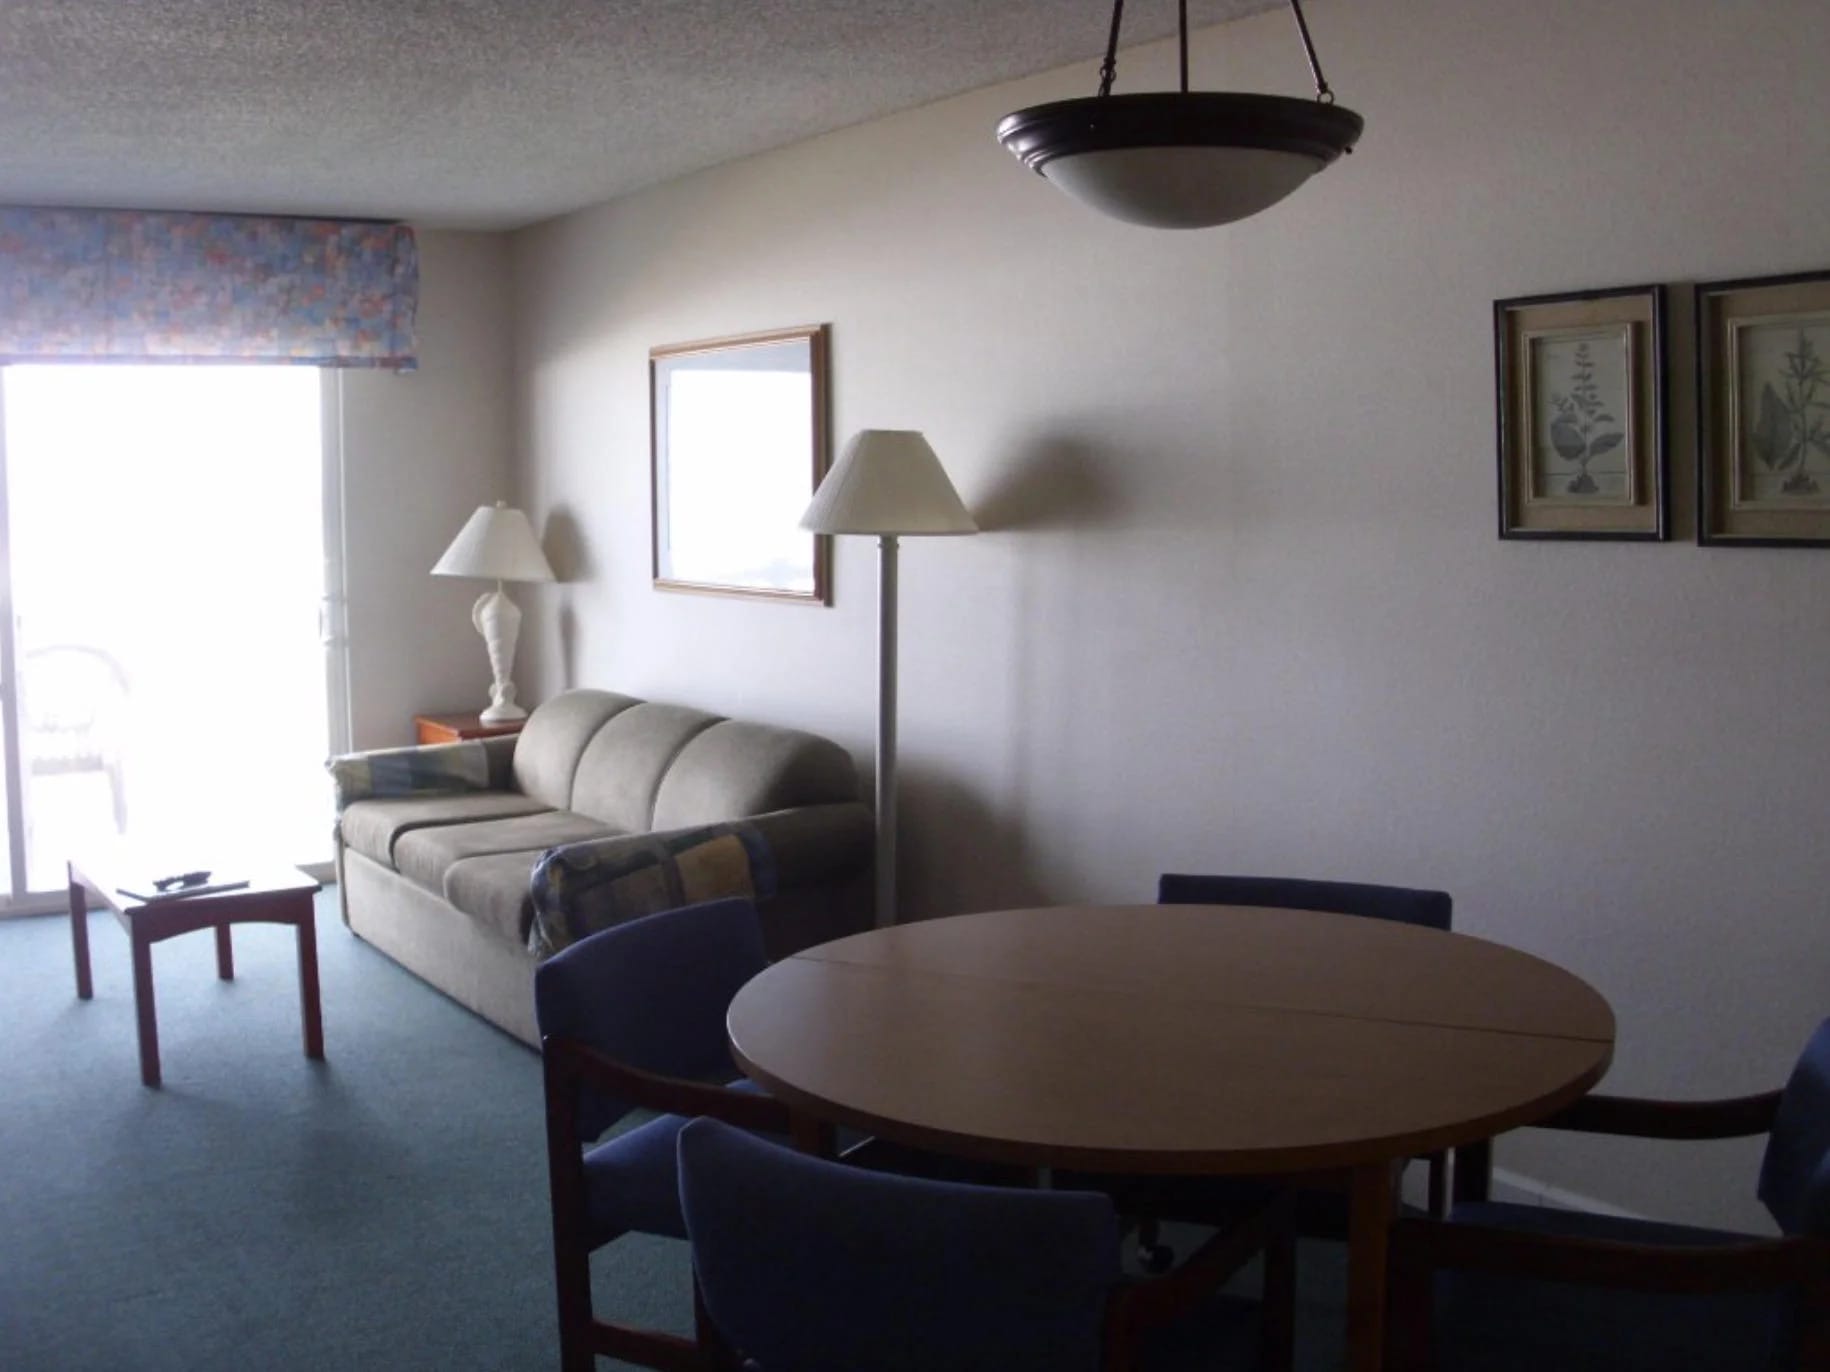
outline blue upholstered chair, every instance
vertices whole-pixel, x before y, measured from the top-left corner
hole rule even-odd
[[[710,1120],[699,1120],[678,1134],[681,1197],[706,1319],[704,1339],[724,1366],[779,1372],[1108,1372],[1145,1366],[1133,1357],[1153,1330],[1197,1310],[1200,1317],[1246,1316],[1243,1301],[1204,1306],[1216,1286],[1264,1243],[1265,1228],[1217,1238],[1173,1275],[1153,1282],[1126,1282],[1118,1267],[1119,1225],[1111,1202],[1100,1194],[977,1186],[877,1173],[798,1153]],[[1240,1318],[1235,1366],[1251,1365],[1254,1341]]]
[[[760,924],[751,902],[733,898],[652,915],[591,935],[539,965],[535,977],[536,1016],[543,1043],[549,1160],[562,1364],[570,1372],[590,1370],[598,1353],[653,1367],[686,1367],[699,1355],[692,1340],[595,1319],[591,1304],[589,1253],[624,1233],[637,1232],[685,1239],[676,1168],[676,1139],[689,1116],[711,1115],[745,1128],[787,1135],[791,1124],[785,1108],[744,1081],[719,1086],[736,1075],[726,1039],[725,1014],[736,991],[766,965]],[[667,1113],[598,1143],[603,1132],[637,1108]]]
[[[1447,892],[1368,884],[1243,876],[1162,874],[1158,883],[1158,904],[1208,904],[1308,910],[1373,918],[1447,931],[1451,928],[1453,901]]]
[[[1447,892],[1370,884],[1234,875],[1162,874],[1158,882],[1158,903],[1266,907],[1366,917],[1446,931],[1451,928],[1453,901]],[[1174,1258],[1157,1240],[1159,1218],[1223,1224],[1237,1208],[1240,1183],[1227,1179],[1086,1179],[1118,1199],[1125,1212],[1139,1217],[1138,1236],[1140,1259],[1148,1269],[1159,1270]],[[1347,1205],[1338,1188],[1307,1192],[1296,1201],[1297,1228],[1315,1237],[1344,1237],[1347,1226]],[[1428,1157],[1430,1213],[1444,1215],[1448,1206],[1446,1154]]]
[[[1486,1155],[1466,1178],[1457,1158],[1457,1194],[1475,1197],[1456,1204],[1447,1222],[1406,1218],[1393,1230],[1393,1315],[1387,1367],[1414,1372],[1436,1366],[1506,1372],[1534,1369],[1719,1372],[1725,1369],[1830,1368],[1830,1020],[1811,1036],[1784,1090],[1726,1101],[1679,1103],[1591,1095],[1537,1127],[1634,1137],[1686,1140],[1769,1135],[1757,1191],[1784,1237],[1770,1238],[1486,1200]]]

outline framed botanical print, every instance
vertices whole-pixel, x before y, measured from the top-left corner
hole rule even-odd
[[[1830,271],[1698,284],[1696,299],[1699,417],[1699,543],[1779,546],[1830,546]]]
[[[829,538],[799,528],[799,521],[827,468],[829,457],[828,326],[814,325],[653,348],[650,353],[652,547],[654,583],[658,588],[830,604]]]
[[[1501,538],[1662,540],[1668,538],[1669,504],[1664,382],[1665,292],[1661,284],[1499,300],[1494,307],[1497,405],[1499,528]]]

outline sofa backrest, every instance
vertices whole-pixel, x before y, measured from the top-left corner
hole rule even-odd
[[[560,809],[570,809],[575,775],[587,744],[606,722],[623,711],[642,703],[634,698],[604,691],[576,690],[561,693],[534,709],[516,740],[512,771],[517,789],[544,804]]]
[[[603,691],[577,690],[562,693],[534,710],[516,743],[514,769],[519,788],[544,803],[572,810],[626,832],[639,833],[728,821],[781,809],[857,800],[857,778],[849,755],[834,742],[802,731],[735,721],[687,707],[647,702]]]
[[[671,764],[693,737],[719,721],[719,716],[686,707],[657,703],[641,703],[607,721],[586,745],[573,784],[570,809],[626,832],[639,833],[651,830],[655,797]]]
[[[726,821],[801,806],[856,801],[858,794],[856,773],[849,753],[831,741],[802,731],[724,719],[692,737],[662,777],[654,802],[652,828],[662,830]]]

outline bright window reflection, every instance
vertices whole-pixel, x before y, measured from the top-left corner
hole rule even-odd
[[[328,798],[321,765],[329,747],[325,657],[318,618],[325,573],[320,373],[311,367],[20,367],[4,369],[10,544],[17,616],[29,884],[34,891],[61,887],[67,854],[122,828],[132,841],[174,856],[264,854],[289,862],[320,861],[330,854]]]
[[[671,386],[672,572],[683,579],[730,585],[757,585],[812,594],[814,582],[808,535],[797,527],[808,498],[811,396],[811,378],[803,372],[698,372],[677,372]]]

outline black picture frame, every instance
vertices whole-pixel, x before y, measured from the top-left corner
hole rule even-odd
[[[1830,547],[1830,358],[1817,353],[1816,382],[1792,376],[1795,387],[1766,398],[1770,379],[1755,407],[1751,433],[1742,421],[1744,369],[1740,357],[1740,329],[1796,327],[1806,367],[1817,348],[1810,335],[1821,331],[1825,353],[1830,353],[1830,269],[1699,282],[1695,288],[1697,463],[1697,541],[1700,546],[1785,548]],[[1800,481],[1820,488],[1795,504],[1740,488],[1745,469],[1739,444],[1744,440],[1763,446],[1776,440],[1775,426],[1784,426],[1788,447],[1795,423],[1799,440],[1797,471],[1780,484],[1783,490]],[[1792,469],[1781,454],[1768,464],[1769,483]],[[1811,409],[1824,412],[1814,429]],[[1822,458],[1813,476],[1812,455]]]
[[[1667,288],[1657,283],[1496,299],[1493,306],[1498,534],[1504,540],[1629,541],[1664,542],[1670,539],[1671,514],[1667,356]],[[1540,341],[1546,349],[1569,347],[1573,395],[1559,392],[1545,398],[1563,407],[1547,426],[1554,445],[1546,452],[1536,433],[1545,414],[1536,391]],[[1592,363],[1587,347],[1594,339],[1621,340],[1622,358],[1612,370]],[[1621,448],[1623,469],[1595,481],[1588,464]],[[1605,385],[1618,389],[1612,401],[1600,392]],[[1598,419],[1620,424],[1620,429],[1595,424]],[[1612,412],[1615,408],[1630,416],[1623,423]],[[1563,463],[1564,470],[1550,472],[1551,463]],[[1594,380],[1605,369],[1607,381]]]

